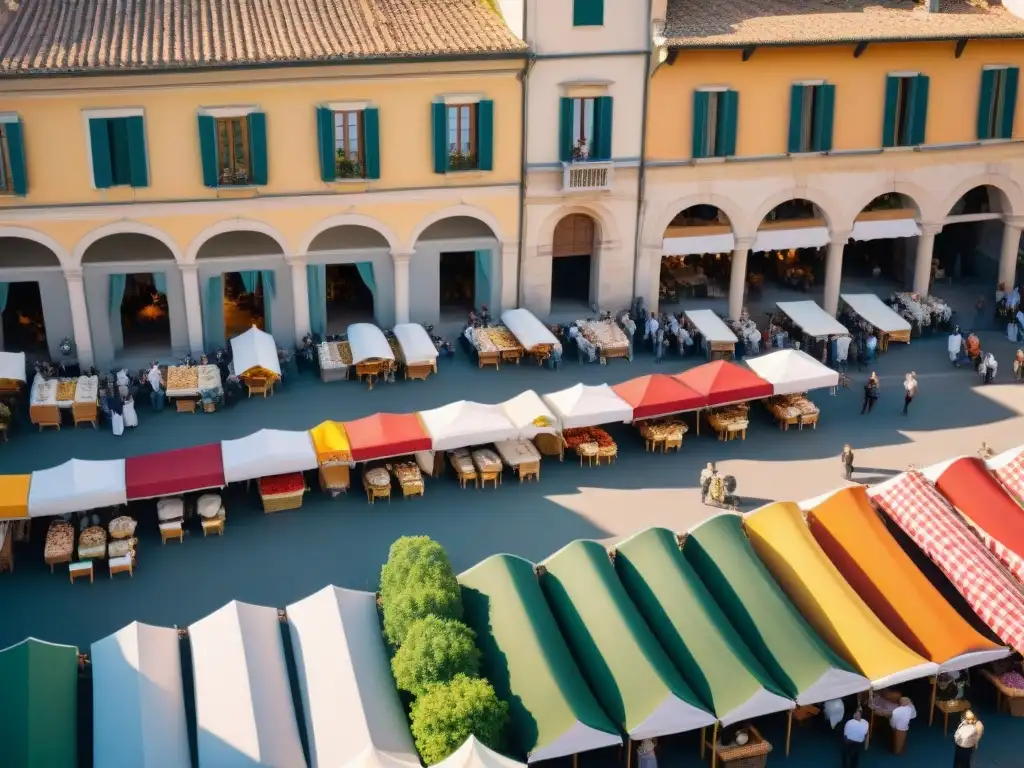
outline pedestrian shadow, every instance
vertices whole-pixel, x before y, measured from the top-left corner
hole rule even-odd
[[[883,474],[873,475],[862,475],[856,471],[850,481],[867,487],[885,482],[900,473],[896,472],[890,475]]]
[[[904,470],[898,470],[883,468],[859,467],[854,469],[854,475],[869,473],[873,473],[885,477],[893,477],[901,473]]]

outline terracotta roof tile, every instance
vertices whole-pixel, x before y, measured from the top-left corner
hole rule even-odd
[[[268,65],[290,63],[445,55],[469,55],[525,51],[526,47],[507,27],[486,0],[19,0],[19,9],[0,17],[0,75],[177,69],[239,65]]]
[[[1024,38],[1024,21],[1000,6],[991,5],[985,0],[943,0],[939,13],[929,13],[923,5],[907,0],[879,1],[853,0],[732,0],[727,3],[712,3],[707,0],[668,0],[665,37],[669,46],[692,48],[755,45],[889,41],[923,39],[1000,38]]]

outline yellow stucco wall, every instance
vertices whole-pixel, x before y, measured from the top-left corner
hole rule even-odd
[[[791,85],[797,81],[823,79],[836,86],[833,145],[835,151],[879,148],[881,144],[886,73],[915,70],[930,77],[926,144],[941,144],[976,141],[976,115],[983,65],[1024,66],[1024,48],[1018,42],[970,41],[959,60],[954,55],[955,43],[870,44],[858,59],[853,56],[854,46],[758,48],[748,62],[743,61],[739,50],[705,51],[680,51],[673,65],[663,64],[652,78],[647,126],[647,156],[649,160],[683,160],[691,158],[693,90],[700,87],[723,86],[739,92],[737,156],[757,157],[785,154],[787,146]],[[1018,99],[1014,136],[1022,132],[1024,109]]]

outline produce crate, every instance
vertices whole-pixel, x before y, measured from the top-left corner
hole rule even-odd
[[[280,475],[261,478],[259,485],[260,494],[264,509],[266,514],[301,508],[305,491],[305,483],[301,473],[292,473],[290,474]]]

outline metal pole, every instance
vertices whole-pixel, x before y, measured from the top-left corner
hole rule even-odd
[[[929,713],[929,727],[932,725],[934,717],[936,697],[937,697],[937,675],[931,679],[932,684],[932,688],[930,700]]]
[[[578,753],[574,753],[572,758],[573,768],[578,768]]]
[[[632,744],[632,740],[628,736],[627,741],[627,761],[626,768],[631,768]]]
[[[705,756],[706,742],[706,727],[702,727],[700,735],[700,757],[702,762]]]
[[[790,751],[791,733],[792,729],[793,717],[793,711],[792,709],[788,711],[788,716],[786,736],[786,748],[785,753],[788,758]]]
[[[719,724],[717,720],[714,724],[711,747],[711,768],[716,768],[717,760],[717,751],[716,747],[717,743],[717,736],[719,728]]]

